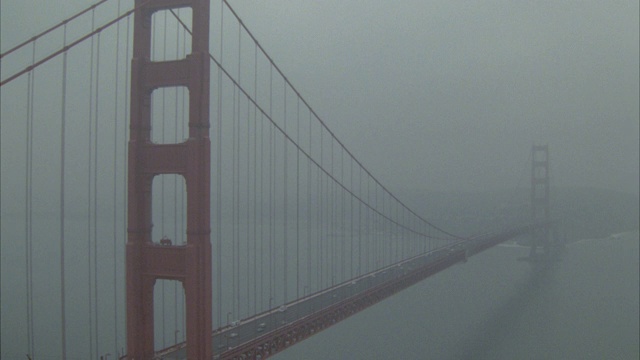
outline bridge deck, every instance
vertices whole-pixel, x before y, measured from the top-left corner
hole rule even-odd
[[[353,279],[320,292],[309,295],[281,307],[254,316],[235,325],[222,328],[214,333],[212,339],[215,359],[264,359],[398,292],[457,263],[465,261],[469,257],[498,244],[527,232],[531,228],[526,226],[500,233],[481,236],[422,254]],[[156,359],[186,359],[185,343],[181,343],[157,353]]]

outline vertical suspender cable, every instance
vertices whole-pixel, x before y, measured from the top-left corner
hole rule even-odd
[[[271,128],[272,132],[271,135],[273,163],[272,168],[272,175],[273,179],[272,186],[273,197],[272,212],[272,238],[271,261],[273,265],[272,273],[273,293],[274,302],[277,298],[277,294],[276,289],[277,285],[276,272],[277,268],[276,263],[276,245],[277,223],[277,218],[276,214],[277,208],[277,175],[276,171],[277,161],[277,141],[276,137],[277,133],[272,125]],[[273,94],[273,88],[271,84],[271,97]]]
[[[260,146],[260,214],[260,309],[264,311],[264,303],[263,305],[264,297],[264,253],[264,193],[263,189],[264,185],[264,138],[264,124],[265,122],[263,114],[261,114]]]
[[[257,313],[257,263],[257,207],[258,206],[257,199],[257,139],[256,135],[257,129],[257,108],[254,107],[254,116],[253,129],[254,139],[253,156],[254,160],[253,167],[253,241],[253,261],[254,269],[253,280],[254,310],[254,314]],[[254,99],[257,104],[257,56],[258,52],[257,45],[254,43]]]
[[[411,240],[409,244],[409,250],[408,248],[411,257],[412,256],[415,255],[414,250],[415,237],[417,236],[416,234],[412,232],[410,235],[410,240]],[[414,229],[414,216],[415,215],[411,214],[409,220],[411,230],[412,229]]]
[[[420,228],[421,228],[421,224],[420,219],[416,217],[415,220],[415,225],[417,233],[416,238],[416,240],[414,246],[414,253],[415,255],[419,254],[420,250],[420,246],[422,239]]]
[[[331,171],[329,170],[329,175],[323,175],[325,178],[324,187],[325,185],[326,196],[324,222],[324,235],[323,240],[326,244],[324,256],[326,263],[326,278],[325,276],[326,288],[331,285],[332,270],[331,247],[331,221],[332,213],[331,208],[332,204],[331,191],[332,180],[330,177]],[[331,156],[329,153],[327,161],[331,167]],[[329,141],[332,141],[330,133],[329,135]],[[332,148],[329,145],[329,150]]]
[[[263,114],[261,112],[261,118],[260,125],[261,123],[260,138],[260,207],[260,309],[264,311],[264,303],[263,305],[264,297],[264,253],[264,193],[263,189],[264,185],[264,138],[264,124],[265,122]]]
[[[236,153],[237,151],[236,158],[237,159],[236,166],[236,181],[238,182],[236,186],[236,192],[234,195],[236,199],[236,238],[235,242],[236,246],[236,272],[237,276],[236,285],[237,286],[236,293],[236,302],[237,310],[236,315],[240,317],[240,239],[240,209],[241,205],[240,196],[240,130],[240,114],[241,92],[239,86],[237,89],[237,119],[233,118],[236,123]],[[240,42],[241,36],[240,29],[241,29],[239,24],[238,41],[239,41],[238,52],[238,84],[240,84],[240,61],[241,49]]]
[[[233,288],[232,295],[232,309],[234,317],[236,313],[237,298],[236,294],[237,290],[236,284],[237,280],[236,269],[236,264],[237,260],[236,249],[237,242],[236,235],[236,223],[237,219],[236,212],[237,203],[236,190],[238,180],[236,176],[237,159],[236,158],[236,141],[237,143],[236,135],[237,131],[236,112],[236,88],[234,85],[233,89],[232,112],[232,284]]]
[[[328,175],[326,175],[327,206],[326,207],[326,229],[325,236],[327,243],[326,251],[327,273],[327,287],[330,287],[334,285],[335,272],[334,269],[335,259],[334,248],[335,238],[334,233],[335,207],[333,172],[334,174],[333,152],[334,140],[332,134],[328,133],[329,140],[328,153]]]
[[[124,111],[123,142],[124,146],[123,157],[123,175],[122,179],[123,189],[122,197],[123,204],[127,204],[127,191],[128,169],[127,165],[128,147],[128,127],[125,125],[129,123],[127,116],[129,107],[129,92],[130,86],[127,86],[127,79],[129,79],[129,68],[130,64],[128,60],[129,58],[130,36],[129,38],[130,30],[130,16],[128,16],[126,23],[126,40],[125,61],[125,73],[124,80],[125,78],[124,95]],[[124,206],[124,210],[122,214],[123,234],[123,246],[127,241],[127,206]],[[123,355],[125,351],[121,351],[121,355]],[[118,322],[115,326],[119,326]]]
[[[237,184],[236,171],[237,162],[236,157],[236,128],[237,124],[235,116],[236,106],[236,89],[234,86],[233,91],[232,116],[232,169],[232,285],[233,289],[232,296],[232,307],[235,316],[236,302],[236,282],[237,278],[236,273],[236,230],[236,208],[237,204],[236,191]]]
[[[415,250],[414,252],[417,234],[413,231],[410,235],[409,252],[411,257],[415,255]],[[415,215],[411,214],[409,219],[410,227],[411,229],[415,229]]]
[[[92,128],[94,120],[93,97],[93,73],[94,51],[94,37],[91,37],[91,45],[89,71],[89,112],[88,116],[89,120],[88,133],[88,166],[87,189],[87,197],[88,201],[87,206],[87,258],[88,290],[89,314],[88,318],[89,322],[89,357],[94,357],[93,344],[93,330],[92,297],[92,264],[91,260],[92,250],[91,246],[92,234],[91,228],[92,220],[92,187],[92,162],[93,150],[92,146],[93,140],[93,133]],[[92,32],[95,27],[95,10],[92,10]]]
[[[35,69],[28,74],[27,85],[27,112],[26,131],[25,158],[26,162],[25,173],[25,256],[26,291],[27,323],[27,341],[28,353],[34,357],[33,301],[33,269],[32,246],[32,200],[33,148],[33,122],[35,74]],[[32,66],[35,62],[36,40],[32,44]]]
[[[61,108],[60,165],[60,278],[61,322],[61,358],[66,360],[66,320],[65,297],[66,293],[65,284],[65,198],[65,142],[66,120],[66,95],[67,57],[68,53],[64,50],[63,57],[62,77]],[[66,23],[63,28],[63,46],[66,47]]]
[[[174,244],[178,244],[178,188],[177,190],[178,185],[179,175],[175,174],[173,175],[174,205],[173,215],[174,223],[174,236],[173,234]],[[174,316],[174,345],[178,342],[177,338],[178,330],[178,287],[177,281],[173,281],[174,299],[173,298]],[[178,124],[179,120],[178,92],[179,94],[178,88],[175,88],[175,98],[174,105],[175,109],[174,116],[174,143],[178,143]],[[180,27],[176,26],[176,57],[179,58],[181,54],[180,51]],[[180,9],[177,9],[177,14],[178,20],[180,15]]]
[[[31,347],[31,341],[32,337],[30,324],[31,320],[31,315],[30,306],[32,299],[29,285],[31,278],[31,266],[29,254],[30,237],[30,233],[29,229],[30,225],[29,211],[30,209],[29,194],[29,190],[31,186],[31,180],[29,175],[31,166],[30,159],[30,150],[31,136],[30,129],[32,124],[30,120],[31,118],[30,110],[31,100],[31,86],[32,72],[29,72],[27,78],[27,101],[26,112],[25,151],[25,235],[25,273],[26,279],[25,284],[26,292],[27,342],[28,351],[27,355],[32,354]]]
[[[356,272],[358,276],[362,275],[362,201],[358,201],[358,271]],[[358,164],[358,197],[362,200],[362,167]]]
[[[369,207],[365,210],[367,211],[365,225],[366,233],[367,237],[366,250],[366,268],[365,272],[368,272],[370,269],[370,250],[372,246],[371,242],[370,214]],[[367,204],[370,204],[370,179],[368,175],[366,179],[367,181]]]
[[[284,180],[283,184],[284,196],[283,206],[284,214],[284,221],[283,225],[284,235],[283,239],[284,243],[284,294],[283,302],[287,303],[288,273],[288,228],[287,230],[288,222],[288,196],[287,198],[288,191],[287,187],[288,173],[288,166],[287,149],[288,141],[286,137],[287,133],[287,86],[285,81],[284,83],[284,121],[284,131],[285,137],[283,137],[284,147],[284,170],[283,168]]]
[[[374,239],[374,270],[380,266],[379,262],[380,254],[380,248],[381,240],[380,231],[379,227],[380,227],[381,218],[378,213],[374,213]],[[377,182],[374,182],[375,200],[375,210],[379,211],[378,198],[378,186]]]
[[[389,234],[388,238],[390,243],[389,246],[390,251],[389,254],[389,264],[393,264],[396,259],[397,251],[396,253],[397,247],[397,238],[396,233],[398,229],[394,222],[398,222],[397,215],[397,203],[393,201],[393,199],[390,195],[390,216],[392,220],[389,224]]]
[[[274,294],[273,290],[275,281],[273,281],[274,273],[274,259],[273,252],[274,230],[275,232],[274,225],[275,218],[274,209],[275,209],[273,195],[273,189],[275,186],[274,174],[275,170],[275,156],[273,148],[274,147],[273,140],[273,125],[269,125],[269,154],[270,158],[269,163],[269,237],[269,309],[273,308],[271,302],[273,298]],[[272,83],[273,75],[273,65],[270,64],[269,95],[269,116],[272,117],[273,87]]]
[[[117,142],[118,120],[118,106],[119,54],[120,30],[120,21],[116,25],[116,34],[115,69],[114,102],[114,137],[113,142],[114,146],[113,155],[113,285],[114,327],[114,354],[118,354],[118,312],[117,261],[117,188]],[[117,7],[117,16],[120,15],[121,0],[118,0]]]
[[[186,244],[187,240],[186,229],[186,215],[187,211],[186,206],[186,181],[184,178],[182,183],[181,200],[181,233],[182,243]],[[188,122],[188,118],[185,114],[189,106],[187,99],[188,89],[182,89],[181,94],[181,110],[182,108],[181,117],[182,117],[181,124],[181,133],[184,139],[188,138],[188,130],[185,126]],[[182,322],[181,326],[182,330],[182,340],[186,339],[186,320],[185,311],[186,295],[184,291],[180,291],[181,295],[181,300],[180,304],[181,306],[180,313],[182,317]],[[188,30],[184,29],[182,33],[182,53],[186,58],[187,52],[187,34]]]
[[[161,286],[161,302],[162,314],[161,318],[162,320],[162,348],[166,347],[166,323],[165,292],[166,280],[160,280]],[[161,184],[161,235],[160,233],[161,238],[166,236],[165,227],[165,194],[166,190],[165,183],[166,176],[160,176]],[[166,142],[166,89],[164,88],[158,90],[162,92],[162,105],[161,109],[162,114],[161,119],[162,123],[161,130],[161,139],[162,143]],[[165,62],[167,58],[167,17],[168,11],[163,11],[164,19],[162,44],[163,46],[162,58]],[[155,32],[154,34],[151,36],[155,36]]]
[[[345,191],[343,187],[340,191],[341,193],[341,227],[340,231],[341,237],[340,236],[341,248],[341,255],[340,257],[341,261],[340,265],[341,269],[341,276],[340,283],[345,279],[345,227]],[[341,148],[341,183],[344,184],[344,151],[341,145],[340,150]]]
[[[400,230],[399,226],[397,224],[400,224],[400,220],[398,216],[399,210],[399,206],[397,202],[392,202],[393,220],[396,224],[392,223],[391,225],[391,238],[393,245],[393,250],[390,259],[390,263],[394,263],[399,260],[398,255],[398,247],[399,243],[398,242],[399,236],[398,234]]]
[[[396,220],[394,208],[394,203],[393,198],[389,197],[389,202],[387,205],[389,215],[388,215],[391,220],[387,223],[385,227],[387,232],[385,234],[385,238],[388,243],[389,247],[389,251],[385,254],[386,260],[385,264],[392,264],[393,262],[394,228],[395,230],[393,222]]]
[[[407,233],[409,233],[408,229],[407,218],[406,213],[407,215],[407,209],[403,206],[401,209],[401,213],[402,223],[405,225],[401,228],[400,241],[400,254],[402,260],[405,260],[407,257],[405,249],[406,249]]]
[[[30,294],[29,305],[29,311],[31,315],[29,324],[31,336],[30,348],[31,354],[35,357],[34,317],[33,304],[33,205],[32,207],[33,198],[33,133],[35,93],[35,69],[32,70],[31,85],[30,89],[31,93],[30,112],[30,127],[29,160],[29,203],[28,201],[29,233],[28,237],[29,239],[29,290]],[[32,65],[35,61],[35,40],[33,43],[32,60]]]
[[[311,290],[311,209],[312,205],[311,172],[311,161],[307,161],[307,227],[306,245],[307,253],[306,259],[307,263],[307,285]],[[312,151],[312,114],[309,110],[309,153],[311,157]]]
[[[324,287],[323,276],[324,271],[323,256],[324,249],[323,242],[323,231],[324,227],[323,220],[324,211],[323,206],[324,201],[323,186],[323,177],[321,173],[321,170],[323,166],[324,157],[323,150],[323,134],[324,130],[321,126],[320,131],[320,167],[318,170],[319,186],[320,190],[319,211],[319,258],[320,265],[319,274],[320,275],[319,282],[319,289],[322,289]]]
[[[402,217],[402,222],[405,226],[401,229],[401,244],[400,248],[401,254],[401,259],[405,260],[407,258],[405,250],[406,236],[406,226],[408,225],[406,221],[406,212],[404,207],[403,206],[401,215]]]
[[[99,109],[99,87],[100,53],[100,33],[98,33],[96,44],[97,48],[96,53],[96,61],[95,104],[94,115],[95,119],[94,126],[94,145],[95,147],[93,164],[94,162],[93,191],[94,206],[93,209],[93,221],[94,225],[93,229],[94,251],[94,274],[94,316],[95,320],[94,324],[95,340],[95,358],[98,358],[99,350],[99,329],[98,306],[98,291],[99,287],[98,280],[98,242],[97,229],[98,225],[97,220],[97,214],[98,204],[97,200],[98,190],[98,170],[98,131]]]
[[[299,149],[296,153],[296,221],[296,299],[299,299],[299,281],[300,277],[299,258],[299,254],[300,234],[299,230],[300,224],[300,200],[299,196],[300,180],[300,153]],[[296,140],[299,145],[300,143],[300,100],[298,96],[297,100],[296,129],[297,133]]]
[[[426,253],[428,246],[428,238],[427,236],[423,236],[424,238],[422,242],[423,244],[423,253]],[[429,229],[430,231],[430,226],[427,226],[429,225],[422,223],[425,225],[423,225],[425,229],[426,230],[422,233],[428,233]]]
[[[389,220],[385,220],[384,238],[387,243],[387,249],[384,253],[384,264],[388,265],[392,264],[393,256],[392,257],[393,251],[393,222],[394,218],[393,204],[393,200],[390,198],[386,205],[387,216]],[[383,201],[386,196],[387,192],[383,190]]]
[[[246,116],[247,124],[247,162],[246,193],[247,197],[246,204],[247,202],[246,211],[246,225],[247,229],[246,234],[246,249],[247,269],[246,273],[247,283],[247,316],[250,316],[250,289],[251,285],[250,268],[251,263],[250,259],[251,221],[250,214],[251,216],[250,196],[251,170],[250,172],[251,162],[251,137],[250,114],[250,110],[251,104],[249,100],[247,102],[247,118]],[[255,237],[252,238],[255,242]]]
[[[378,248],[377,258],[376,269],[383,267],[386,263],[386,255],[387,251],[386,244],[386,218],[378,213],[378,219],[380,220],[378,223]],[[386,214],[384,212],[386,209],[388,212],[388,207],[389,206],[385,207],[385,192],[384,188],[380,187],[380,194],[381,210],[382,214]]]
[[[385,238],[386,220],[383,215],[378,215],[379,220],[379,228],[378,232],[379,236],[379,243],[378,264],[377,268],[381,268],[384,264],[385,250]],[[385,190],[381,186],[380,192],[381,210],[380,210],[382,214],[385,214]]]
[[[375,202],[375,208],[374,212],[376,233],[375,244],[375,254],[374,271],[384,266],[385,247],[385,238],[384,234],[385,228],[385,216],[383,216],[385,209],[384,197],[385,193],[385,189],[379,183],[374,180]]]
[[[375,203],[374,208],[374,225],[373,223],[375,233],[374,234],[375,238],[374,243],[374,265],[373,270],[377,270],[380,266],[380,262],[382,238],[380,234],[381,229],[382,218],[377,211],[381,211],[381,207],[378,202],[379,201],[378,194],[378,183],[374,182]]]
[[[250,243],[250,187],[250,117],[250,102],[247,97],[247,110],[246,123],[247,127],[246,136],[246,153],[247,157],[246,172],[246,228],[245,234],[246,252],[245,251],[246,259],[246,271],[245,276],[247,281],[246,285],[247,317],[250,315],[250,260],[250,253],[249,249]],[[239,25],[239,45],[238,68],[238,82],[240,85],[241,63],[241,41],[242,29]],[[240,108],[239,113],[240,115]]]
[[[379,216],[374,210],[373,217],[373,225],[372,227],[374,232],[373,234],[374,238],[373,249],[373,270],[377,269],[378,265],[379,253],[379,238],[380,240],[379,231]],[[374,196],[375,202],[374,209],[378,211],[378,184],[374,180],[374,191],[375,195]]]
[[[376,269],[377,257],[378,233],[377,231],[378,223],[378,215],[375,211],[378,209],[377,192],[377,183],[374,179],[373,186],[373,192],[374,192],[372,201],[375,201],[371,210],[371,234],[372,238],[371,249],[371,257],[370,270],[372,271]]]
[[[358,259],[358,275],[362,275],[362,201],[357,202],[359,206],[358,215]],[[358,193],[360,198],[363,198],[362,193],[362,166],[358,165],[359,172],[358,185]]]
[[[329,214],[329,228],[328,232],[329,236],[329,257],[331,286],[335,285],[337,259],[336,248],[336,218],[337,214],[336,207],[337,203],[336,198],[336,184],[333,178],[335,178],[334,161],[334,137],[330,135],[330,179],[328,179],[329,203],[330,201]]]
[[[391,238],[389,237],[390,225],[387,220],[383,218],[382,221],[383,221],[382,226],[383,226],[382,233],[382,238],[387,244],[382,245],[389,245],[389,247],[383,246],[381,253],[382,253],[382,259],[383,265],[389,264],[387,259],[391,251]],[[390,206],[387,202],[386,211],[385,213],[385,199],[386,191],[382,188],[382,201],[383,213],[389,218],[391,218],[391,213]]]
[[[394,251],[395,255],[393,258],[393,262],[396,262],[400,260],[399,253],[399,235],[400,227],[396,225],[394,227],[393,237],[394,241]],[[395,210],[394,217],[395,221],[399,224],[401,223],[399,217],[399,204],[395,202]]]
[[[369,258],[370,240],[369,217],[369,207],[364,206],[364,218],[363,220],[364,224],[363,228],[364,230],[363,235],[364,239],[363,246],[364,244],[363,265],[363,273],[367,273],[369,269]],[[367,174],[365,173],[366,190],[365,190],[367,202],[363,204],[370,204],[370,189],[369,178]]]
[[[332,179],[335,178],[334,163],[334,137],[330,133],[330,177],[327,182],[329,200],[328,215],[329,224],[328,225],[328,234],[329,244],[328,253],[330,282],[331,286],[335,285],[336,268],[335,270],[336,262],[336,238],[335,233],[336,216],[335,181]]]
[[[222,71],[218,67],[218,100],[217,117],[218,117],[216,138],[217,142],[217,163],[216,167],[217,173],[217,202],[216,206],[217,212],[217,226],[216,230],[217,238],[217,278],[218,304],[218,326],[222,328],[222,213],[222,126]],[[221,7],[220,11],[221,15],[220,30],[220,60],[223,61],[223,35],[224,5],[221,1]]]
[[[403,260],[402,256],[400,252],[400,246],[401,236],[403,229],[404,224],[400,214],[402,210],[401,205],[397,202],[395,202],[395,207],[394,218],[397,224],[392,225],[393,229],[393,234],[392,234],[394,241],[394,254],[392,260],[392,264]]]
[[[397,215],[398,203],[394,202],[392,197],[390,195],[390,215],[393,221],[389,223],[389,233],[390,231],[389,238],[390,243],[389,246],[390,250],[389,257],[389,264],[393,264],[397,257],[397,229],[398,231],[397,225],[393,222],[399,222]]]
[[[350,242],[350,278],[353,279],[354,275],[354,269],[353,271],[354,263],[354,247],[353,243],[354,231],[354,215],[353,217],[354,209],[353,204],[354,200],[354,196],[352,194],[350,197],[350,236],[349,234]],[[353,184],[353,159],[354,158],[350,157],[350,187],[351,191],[355,193],[355,190]]]
[[[332,267],[332,286],[336,285],[336,280],[338,273],[338,243],[337,245],[338,237],[338,194],[337,183],[333,178],[330,182],[331,188],[331,200],[332,204],[331,209],[331,237],[332,251],[331,255]],[[334,170],[334,166],[337,166],[335,159],[334,149],[335,147],[335,137],[331,136],[331,175],[334,179],[337,178],[336,174],[338,170]]]
[[[318,204],[316,214],[316,273],[317,275],[315,280],[316,290],[322,289],[322,216],[322,175],[320,171],[320,167],[316,167],[316,195]],[[320,127],[320,164],[322,164],[322,127]]]
[[[216,233],[217,241],[216,248],[217,254],[216,253],[217,284],[217,300],[218,327],[222,326],[222,250],[222,181],[222,143],[222,108],[222,81],[221,70],[218,68],[218,97],[217,120],[217,135],[216,133],[217,161],[216,167],[217,175],[217,190],[216,217],[217,221],[216,228]]]
[[[411,254],[410,249],[411,240],[413,236],[413,234],[411,230],[411,220],[412,214],[406,210],[405,215],[405,224],[406,222],[408,228],[406,232],[405,230],[405,235],[406,239],[403,246],[404,250],[404,257],[406,258],[410,257]]]

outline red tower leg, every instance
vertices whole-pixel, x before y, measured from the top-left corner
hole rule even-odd
[[[182,281],[185,290],[187,353],[188,359],[211,359],[211,336],[212,326],[210,218],[210,150],[209,127],[209,0],[135,0],[134,39],[131,82],[131,116],[128,161],[128,239],[126,249],[127,352],[129,359],[151,359],[154,352],[153,286],[158,278]],[[154,244],[151,238],[152,186],[153,176],[162,174],[179,174],[185,178],[187,190],[187,244],[182,246]],[[189,140],[178,144],[154,144],[151,140],[151,93],[157,87],[187,86],[189,91]],[[192,53],[182,60],[158,62],[151,61],[151,17],[155,11],[185,7],[192,8]]]

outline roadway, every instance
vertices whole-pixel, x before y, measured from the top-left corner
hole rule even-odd
[[[434,262],[440,261],[450,256],[460,256],[460,252],[467,251],[461,242],[425,253],[361,276],[327,289],[304,297],[290,303],[224,327],[214,332],[212,339],[214,359],[219,359],[221,354],[260,337],[265,336],[290,324],[312,315],[318,311],[383,284],[394,280],[414,270]],[[186,358],[186,348],[183,343],[159,352],[154,359],[176,360]]]
[[[215,331],[212,336],[213,359],[229,358],[240,359],[259,359],[269,356],[286,348],[324,328],[393,294],[455,264],[498,244],[547,225],[544,222],[517,227],[499,232],[485,234],[462,240],[360,276],[322,291],[310,294],[287,304],[226,326]],[[153,359],[178,360],[186,359],[186,343],[183,342],[157,352]],[[125,354],[121,359],[127,359]]]

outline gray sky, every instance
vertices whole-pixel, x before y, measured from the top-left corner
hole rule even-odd
[[[392,192],[411,191],[489,191],[528,187],[530,149],[533,144],[550,144],[552,185],[603,188],[639,194],[639,1],[585,1],[317,0],[229,0],[237,12],[293,84],[356,157]],[[117,55],[121,65],[129,62],[124,53],[113,54],[115,28],[103,32],[100,72],[100,116],[92,116],[93,96],[99,87],[89,88],[89,41],[69,52],[68,103],[66,110],[65,146],[61,146],[61,58],[56,59],[36,71],[36,93],[33,174],[29,175],[26,117],[26,76],[0,89],[1,212],[8,221],[2,225],[2,256],[17,263],[22,259],[21,243],[3,240],[21,237],[31,212],[36,220],[35,240],[46,245],[38,246],[34,264],[40,266],[56,258],[51,232],[64,225],[60,236],[77,245],[68,250],[69,269],[79,269],[85,250],[87,228],[91,229],[90,210],[94,210],[94,235],[101,224],[100,258],[110,258],[105,240],[124,245],[115,234],[125,235],[125,158],[126,80],[123,72],[113,75]],[[95,2],[97,0],[0,0],[0,53]],[[164,202],[154,198],[154,240],[166,233],[178,233],[178,217],[164,214]],[[29,63],[30,51],[28,47],[11,61],[3,57],[0,79]],[[61,47],[60,33],[38,43],[38,56]],[[110,0],[95,21],[99,25],[115,17],[115,0]],[[87,18],[68,27],[71,38],[91,29]],[[235,187],[235,175],[226,174],[220,205]],[[152,196],[176,191],[168,174]],[[219,29],[219,0],[212,0],[212,31]],[[85,271],[67,272],[69,282],[86,283]],[[62,149],[66,151],[63,186],[59,187]],[[220,240],[226,239],[232,225],[222,222]],[[124,257],[113,254],[113,265],[122,271]],[[110,335],[99,334],[102,346],[110,346]],[[58,221],[59,208],[66,208],[67,220]],[[235,117],[223,117],[229,133]],[[250,197],[244,186],[237,204]],[[85,332],[84,326],[69,326],[70,331]],[[230,114],[230,89],[227,93],[226,115]],[[121,0],[123,8],[130,8],[133,0]],[[100,144],[91,137],[100,129]],[[375,204],[378,208],[378,186],[374,187]],[[97,259],[98,238],[95,234],[94,255]],[[52,349],[58,346],[42,343],[43,348]],[[250,176],[244,176],[242,184],[249,184]],[[100,323],[110,333],[107,320]],[[214,36],[211,48],[218,51]],[[47,278],[47,286],[58,286]],[[269,184],[281,180],[275,175]],[[276,197],[287,192],[277,189]],[[272,163],[282,166],[282,158]]]
[[[435,190],[488,190],[528,186],[529,154],[532,143],[550,144],[553,185],[600,187],[638,194],[639,174],[639,10],[637,1],[545,1],[525,2],[503,1],[332,1],[235,1],[230,2],[293,84],[349,148],[389,189],[420,188]],[[2,51],[93,2],[86,0],[60,2],[5,0],[1,1]],[[214,4],[212,18],[217,18],[218,5]]]
[[[399,187],[423,187],[439,190],[477,190],[516,186],[524,170],[532,143],[549,144],[554,184],[600,187],[638,193],[639,114],[638,105],[638,1],[538,1],[534,2],[490,1],[480,2],[452,1],[233,1],[234,6],[245,22],[318,112],[353,150],[383,181]]]

